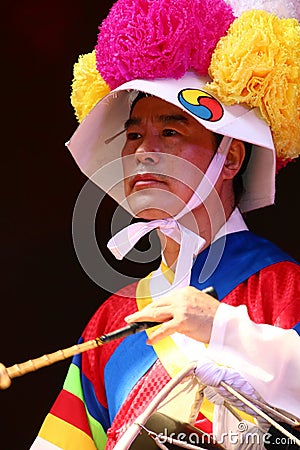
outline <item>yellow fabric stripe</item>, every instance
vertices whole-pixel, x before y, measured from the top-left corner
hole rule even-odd
[[[175,275],[173,271],[165,264],[162,262],[160,267],[161,267],[162,272],[167,280],[170,284],[173,284],[174,279]]]
[[[155,343],[153,347],[158,357],[162,363],[164,367],[168,373],[172,378],[189,362],[185,355],[181,351],[176,345],[171,337],[167,337],[162,339],[156,344]],[[145,278],[140,281],[137,286],[136,297],[137,305],[139,310],[143,309],[146,305],[152,302],[150,291],[150,282],[152,273]],[[148,330],[146,331],[149,337],[152,331]]]
[[[205,397],[204,397],[200,408],[200,412],[211,422],[213,422],[214,410],[214,404],[211,402]]]
[[[59,447],[63,450],[97,450],[93,441],[87,434],[70,424],[55,416],[50,413],[47,416],[43,424],[39,433],[39,436],[45,440]]]
[[[185,355],[176,345],[171,337],[168,337],[161,340],[156,344],[153,347],[158,357],[172,379],[189,361]],[[139,282],[137,286],[136,295],[137,306],[140,311],[142,309],[147,305],[152,302],[152,299],[150,291],[150,283],[153,272],[148,275],[148,276],[141,280]],[[213,422],[214,404],[207,399],[205,397],[201,405],[200,412],[212,422]],[[174,277],[174,272],[162,262],[160,267],[167,280],[172,284]],[[253,417],[241,411],[236,410],[243,420],[247,420],[254,423]],[[154,329],[146,331],[149,336],[153,330]]]
[[[234,408],[234,410],[238,413],[242,420],[246,420],[247,421],[255,424],[255,418],[248,414],[243,411],[238,410],[240,409]]]

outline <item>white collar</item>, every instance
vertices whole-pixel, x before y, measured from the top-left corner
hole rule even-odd
[[[248,228],[238,208],[236,207],[230,216],[227,221],[220,229],[216,234],[213,240],[213,242],[214,242],[221,237],[232,233],[236,233],[236,232],[248,230]]]
[[[227,221],[219,230],[212,241],[213,242],[217,241],[220,238],[229,234],[248,230],[248,228],[243,218],[241,213],[237,207],[233,210]],[[167,265],[163,253],[161,254],[162,262],[166,265]]]

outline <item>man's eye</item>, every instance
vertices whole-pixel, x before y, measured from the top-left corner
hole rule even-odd
[[[141,134],[136,132],[128,132],[127,135],[127,140],[129,140],[133,141],[138,139],[141,138]]]
[[[168,136],[173,136],[177,134],[178,134],[176,130],[170,129],[164,129],[162,133],[164,135],[162,136],[170,137]]]

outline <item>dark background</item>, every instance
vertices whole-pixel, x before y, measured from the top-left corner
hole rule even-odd
[[[1,297],[0,328],[1,332],[0,361],[8,366],[75,344],[87,321],[108,293],[101,289],[85,274],[78,261],[72,245],[71,226],[73,206],[86,179],[79,171],[64,145],[77,125],[69,99],[73,64],[80,54],[90,52],[95,44],[99,24],[109,11],[112,1],[90,0],[86,2],[75,0],[53,0],[49,2],[30,0],[23,2],[19,0],[6,5],[2,13],[1,90],[1,148],[2,162],[1,179],[2,183],[1,222]],[[62,385],[69,363],[66,361],[14,380],[10,389],[0,392],[0,450],[20,450],[29,448]],[[278,175],[276,205],[250,214],[247,221],[252,230],[272,240],[299,261],[300,257],[298,207],[300,161],[290,165]],[[116,205],[107,198],[102,205],[105,211],[99,226],[102,240],[105,241],[110,217]]]

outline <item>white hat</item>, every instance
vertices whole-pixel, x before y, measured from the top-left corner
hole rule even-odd
[[[187,72],[180,80],[169,79],[147,80],[133,80],[122,85],[112,91],[98,103],[80,124],[67,145],[80,169],[103,190],[111,195],[119,204],[126,205],[125,197],[122,184],[123,176],[121,160],[121,151],[125,143],[124,123],[128,120],[132,103],[138,92],[144,92],[160,98],[180,108],[189,113],[202,125],[209,130],[224,135],[254,144],[250,159],[244,175],[245,191],[241,198],[240,207],[242,211],[247,211],[265,206],[273,203],[275,192],[275,177],[276,157],[270,129],[266,122],[261,118],[258,110],[241,105],[224,106],[214,97],[210,95],[207,88],[208,78],[201,77],[193,72]]]

